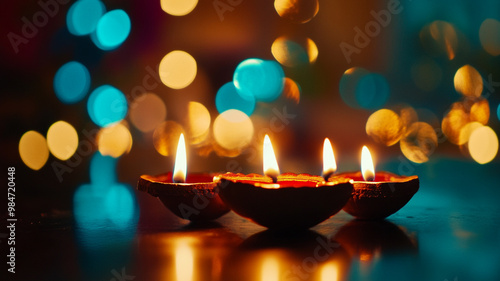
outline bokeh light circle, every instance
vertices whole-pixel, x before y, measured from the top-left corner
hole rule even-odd
[[[477,129],[482,127],[484,125],[479,122],[470,122],[468,123],[460,129],[458,145],[462,145],[466,144],[469,140],[472,133]]]
[[[459,144],[460,140],[459,138],[461,129],[469,122],[469,117],[462,103],[454,103],[450,111],[446,114],[441,123],[441,128],[445,136],[447,137],[449,141],[455,144]]]
[[[458,38],[457,33],[453,25],[445,21],[437,20],[422,28],[420,34],[420,39],[423,46],[429,54],[436,56],[446,56],[449,60],[453,60],[456,55],[458,47]]]
[[[43,135],[35,131],[27,131],[20,139],[18,148],[20,156],[25,165],[34,170],[39,170],[44,166],[48,159],[49,155],[49,151],[46,140]]]
[[[382,107],[386,102],[389,96],[389,86],[387,81],[385,77],[379,74],[371,73],[366,75],[361,78],[358,85],[356,89],[356,98],[357,102],[361,108],[370,109],[376,109]]]
[[[91,184],[96,187],[100,188],[107,189],[113,184],[117,182],[117,175],[116,171],[117,159],[110,156],[106,156],[102,155],[98,150],[92,157],[89,170]],[[102,192],[105,190],[100,190],[98,191]]]
[[[188,86],[192,83],[196,76],[197,72],[197,64],[195,59],[188,53],[184,51],[179,50],[175,50],[165,55],[161,61],[159,67],[159,74],[160,78],[164,85],[173,89],[180,89],[184,88]]]
[[[497,117],[500,121],[500,103],[497,108]]]
[[[349,106],[358,109],[359,105],[356,99],[356,93],[360,79],[365,76],[369,74],[369,71],[363,68],[359,67],[354,67],[346,70],[343,74],[340,80],[339,85],[339,92],[343,101]]]
[[[130,33],[131,29],[131,22],[129,17],[127,13],[121,9],[117,9],[108,12],[103,15],[100,19],[97,25],[95,32],[92,37],[93,42],[102,50],[110,50],[114,49],[118,47],[126,40]]]
[[[470,108],[470,120],[479,122],[484,125],[488,123],[490,115],[490,110],[489,103],[487,99],[480,99],[476,101],[475,101]]]
[[[236,67],[233,78],[234,84],[239,94],[243,96],[248,95],[253,95],[257,101],[271,102],[277,99],[282,92],[284,85],[284,72],[280,64],[275,61],[269,61],[256,58],[251,58],[243,61]]]
[[[285,36],[281,36],[276,39],[273,43],[271,47],[271,51],[275,59],[281,64],[285,66],[292,67],[303,65],[309,63],[313,63],[316,61],[318,54],[318,50],[316,44],[311,39],[307,38],[301,42],[297,42],[292,40]]]
[[[161,7],[163,11],[171,15],[176,16],[183,16],[188,14],[197,6],[198,0],[161,0]]]
[[[67,26],[70,33],[77,36],[81,36],[90,34],[94,32],[101,17],[105,13],[106,9],[103,3],[99,0],[80,0],[73,3],[67,13],[66,20]]]
[[[249,116],[254,112],[256,103],[254,96],[250,94],[240,95],[235,86],[233,82],[228,82],[221,87],[217,92],[215,100],[216,106],[219,113],[222,113],[227,110],[232,109],[240,110]]]
[[[213,126],[213,130],[215,141],[224,148],[230,150],[238,150],[242,149],[250,144],[253,137],[254,131],[253,123],[245,113],[232,109],[224,112],[215,119]]]
[[[175,155],[179,139],[181,133],[186,134],[182,126],[176,122],[168,120],[162,123],[156,128],[153,134],[153,143],[155,148],[160,155],[166,156]]]
[[[66,104],[72,104],[81,101],[85,96],[88,92],[90,85],[90,75],[88,69],[82,64],[76,61],[70,61],[59,68],[55,75],[53,83],[54,89],[56,95],[60,101]]]
[[[403,132],[403,125],[400,118],[398,114],[391,110],[387,109],[382,109],[373,113],[368,119],[366,125],[366,133],[371,137],[378,143],[383,144],[387,146],[391,146],[397,143],[401,137]]]
[[[319,10],[319,4],[318,0],[274,0],[274,6],[276,10],[280,17],[284,18],[296,23],[305,23],[309,21],[316,16]]]
[[[461,94],[465,96],[472,97],[480,97],[483,90],[483,81],[481,76],[477,70],[473,67],[469,65],[465,65],[458,69],[454,77],[454,86],[456,91]]]
[[[50,126],[47,133],[47,144],[50,152],[57,158],[61,160],[66,160],[70,158],[75,152],[78,147],[79,142],[78,135],[74,127],[70,124],[64,121],[57,121]]]
[[[493,56],[498,56],[500,53],[500,21],[493,19],[489,18],[484,20],[480,27],[479,32],[479,38],[482,46],[486,52]]]
[[[411,161],[417,163],[423,163],[428,161],[430,155],[434,152],[438,145],[437,135],[434,129],[428,124],[424,122],[416,122],[411,125],[405,132],[400,142],[400,147],[403,154]]]
[[[301,92],[300,84],[299,86],[295,81],[290,78],[286,77],[285,80],[283,92],[283,96],[288,99],[293,101],[298,104],[299,104],[300,100]]]
[[[471,133],[468,144],[469,150],[471,156],[476,162],[481,164],[485,164],[492,161],[495,157],[498,151],[499,141],[498,143],[498,138],[494,130],[487,126],[482,126],[484,127],[478,128]]]
[[[210,130],[209,132],[211,121],[211,117],[209,112],[207,108],[203,104],[196,102],[189,102],[188,107],[188,114],[189,136],[189,142],[192,144],[198,144],[204,141],[208,137]]]
[[[137,98],[131,103],[129,116],[132,123],[137,129],[143,132],[148,132],[152,131],[161,123],[166,119],[167,114],[167,110],[166,106],[164,102],[160,97],[155,94],[151,93],[147,93]]]
[[[87,110],[92,121],[98,126],[105,127],[113,123],[121,121],[126,116],[128,109],[127,101],[125,95],[121,91],[114,87],[109,85],[104,85],[95,89],[90,96],[87,103]]]
[[[126,126],[121,123],[116,124],[112,125],[105,128],[101,128],[97,136],[98,149],[102,156],[110,156],[114,158],[120,157],[124,154],[129,152],[132,146],[132,138],[131,134],[129,130]]]

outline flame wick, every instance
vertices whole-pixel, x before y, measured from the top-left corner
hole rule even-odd
[[[186,148],[185,142],[183,133],[182,135],[181,133],[179,140],[177,148],[176,156],[175,160],[174,169],[172,180],[175,183],[184,183],[186,178],[187,171]]]
[[[269,176],[272,180],[275,184],[280,173],[279,168],[269,136],[266,133],[264,141],[263,154],[263,165],[264,175]]]
[[[322,175],[326,182],[327,181],[329,177],[335,173],[337,169],[336,163],[331,143],[328,138],[325,138],[324,142],[323,151],[323,170]]]

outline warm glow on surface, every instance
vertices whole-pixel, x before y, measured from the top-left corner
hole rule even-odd
[[[372,114],[368,119],[366,125],[366,133],[371,137],[377,142],[384,145],[389,146],[396,144],[402,136],[403,130],[402,123],[398,114],[391,110],[387,109],[380,109]]]
[[[186,178],[187,170],[187,163],[186,148],[184,136],[185,135],[181,134],[179,139],[175,161],[173,175],[173,182],[185,182]]]
[[[19,142],[19,150],[20,156],[23,162],[30,168],[34,170],[39,170],[44,166],[48,159],[49,155],[49,151],[46,140],[41,134],[35,131],[29,131],[24,133]]]
[[[155,94],[151,93],[147,93],[138,97],[132,102],[130,106],[129,113],[130,120],[134,126],[138,129],[143,132],[148,132],[152,131],[160,124],[166,119],[167,114],[167,110],[165,104],[161,98]]]
[[[61,160],[66,160],[70,158],[75,152],[78,146],[78,135],[76,131],[72,125],[64,121],[59,121],[52,124],[49,129],[47,133],[47,144],[50,151],[55,157]]]
[[[178,142],[181,133],[184,133],[183,127],[176,122],[172,121],[165,121],[158,126],[155,130],[153,136],[153,143],[155,148],[160,155],[167,156],[174,155]]]
[[[361,169],[363,177],[365,181],[374,181],[375,179],[375,171],[373,162],[369,149],[365,146],[364,145],[362,149],[361,164]]]
[[[188,86],[192,83],[196,76],[197,72],[197,64],[195,59],[191,55],[186,52],[179,50],[174,50],[166,55],[161,61],[159,67],[159,75],[162,82],[168,87],[175,89],[180,89],[184,88]]]
[[[326,137],[324,141],[323,152],[323,176],[326,179],[331,175],[337,170],[337,167],[334,155],[332,146],[330,140]]]
[[[188,107],[188,120],[190,137],[189,139],[191,144],[197,144],[202,142],[208,137],[211,120],[210,114],[207,108],[203,104],[196,102],[189,102]]]
[[[499,143],[498,138],[494,130],[487,126],[484,126],[473,131],[470,136],[468,145],[470,154],[475,161],[481,164],[486,164],[494,159],[498,151]]]
[[[266,133],[264,140],[263,147],[263,169],[264,175],[271,177],[275,181],[280,173],[279,168],[273,148],[269,137]]]
[[[305,23],[309,21],[317,15],[319,9],[319,5],[318,0],[274,0],[274,6],[277,12],[281,17],[297,23]]]
[[[465,65],[458,69],[454,77],[454,84],[455,90],[465,96],[474,97],[479,97],[483,90],[483,80],[481,76],[477,70],[473,67],[469,65]]]
[[[126,126],[121,123],[118,123],[105,128],[102,128],[99,132],[97,136],[98,148],[100,153],[105,156],[107,155],[115,158],[119,157],[124,154],[129,152],[132,146],[132,138],[131,134],[129,130]]]
[[[198,2],[198,0],[161,0],[161,6],[162,10],[171,15],[176,16],[183,16],[189,14],[196,6]]]
[[[230,150],[237,150],[242,149],[250,144],[254,133],[254,129],[253,124],[249,117],[244,113],[238,110],[231,109],[224,112],[215,119],[213,126],[213,131],[215,140],[222,148]]]
[[[280,279],[279,268],[279,264],[277,260],[275,258],[271,257],[266,257],[268,258],[265,258],[262,264],[261,275],[261,281],[279,281]]]
[[[176,246],[175,253],[175,261],[176,281],[193,281],[194,265],[194,257],[193,250],[190,246],[187,241],[179,240]]]
[[[400,141],[400,147],[403,154],[411,161],[417,163],[423,163],[428,161],[430,155],[434,152],[438,145],[438,140],[437,135],[433,127],[427,123],[423,122],[415,122],[406,130],[403,136]]]
[[[339,278],[338,266],[335,263],[331,262],[322,267],[321,272],[321,276],[320,281],[337,281]]]

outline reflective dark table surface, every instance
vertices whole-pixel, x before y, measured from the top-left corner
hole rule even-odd
[[[13,280],[173,280],[183,281],[254,280],[263,281],[300,280],[500,280],[500,204],[499,163],[491,163],[483,166],[462,160],[440,158],[421,166],[410,166],[421,179],[420,190],[405,208],[383,221],[373,222],[355,220],[343,211],[308,231],[288,233],[273,233],[231,212],[213,222],[195,225],[174,216],[156,199],[125,184],[115,184],[103,195],[98,187],[83,184],[75,193],[73,211],[56,211],[38,216],[20,218],[17,234],[16,263],[16,274],[7,276]],[[395,162],[379,168],[395,171],[404,169],[401,163]],[[6,246],[6,240],[2,238],[1,248]]]

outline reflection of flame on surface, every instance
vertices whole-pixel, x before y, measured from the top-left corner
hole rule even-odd
[[[371,181],[375,180],[375,171],[373,162],[369,149],[365,146],[364,145],[362,149],[361,164],[361,168],[363,177],[365,181]]]
[[[179,240],[176,246],[175,255],[175,263],[176,275],[177,281],[193,281],[194,260],[194,256],[193,251],[187,240]]]
[[[175,161],[173,176],[173,182],[185,182],[187,171],[187,163],[186,148],[184,136],[185,135],[181,134],[179,139]]]
[[[279,264],[275,257],[266,257],[262,263],[261,276],[261,281],[278,281],[279,279]]]
[[[323,152],[323,176],[326,179],[331,175],[337,170],[337,167],[334,155],[332,146],[330,140],[326,137],[324,141]]]
[[[277,178],[280,173],[279,168],[274,151],[272,145],[272,144],[268,135],[265,135],[263,147],[263,167],[264,175],[268,176],[272,178],[275,183],[277,179]]]

